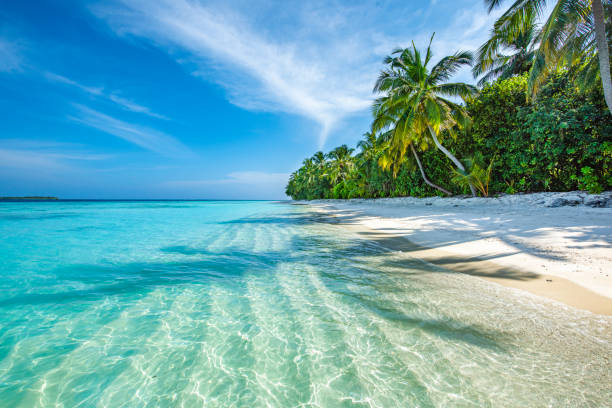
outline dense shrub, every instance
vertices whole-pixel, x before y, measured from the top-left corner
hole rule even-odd
[[[563,191],[578,189],[598,190],[610,187],[610,181],[612,120],[603,103],[603,96],[596,91],[580,92],[572,83],[567,72],[553,77],[532,103],[526,103],[526,77],[517,77],[485,87],[476,99],[468,102],[468,109],[473,120],[472,128],[456,147],[460,155],[468,155],[472,152],[480,152],[484,158],[495,158],[491,190],[496,192]]]
[[[607,110],[600,89],[580,91],[574,84],[569,73],[564,72],[551,77],[535,99],[529,101],[526,94],[527,76],[514,77],[485,86],[475,98],[465,103],[472,120],[470,128],[461,132],[456,139],[445,137],[443,143],[462,160],[475,163],[486,169],[493,159],[493,167],[489,190],[491,194],[503,192],[569,191],[578,189],[596,192],[612,188],[612,117]],[[409,159],[394,176],[390,171],[381,171],[375,155],[367,161],[363,152],[353,158],[356,164],[355,168],[339,187],[331,185],[323,168],[313,176],[317,181],[311,188],[304,185],[303,168],[294,173],[287,187],[287,194],[296,199],[413,196],[427,196],[441,194],[424,183],[417,169]],[[449,160],[434,148],[420,153],[427,176],[434,182],[456,193],[467,193],[466,189],[452,184],[453,167]]]

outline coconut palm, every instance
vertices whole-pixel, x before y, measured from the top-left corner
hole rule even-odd
[[[363,134],[363,139],[359,141],[357,146],[361,150],[355,157],[359,176],[358,185],[363,191],[365,196],[374,192],[381,193],[381,189],[386,192],[385,188],[390,188],[390,182],[383,172],[388,169],[380,164],[381,160],[385,157],[389,144],[382,136],[378,136],[373,132],[367,132]],[[382,181],[382,185],[376,185]]]
[[[413,141],[408,138],[403,138],[393,143],[394,130],[390,130],[381,134],[380,139],[385,142],[385,146],[379,158],[378,162],[379,166],[386,170],[392,169],[394,177],[397,173],[403,164],[407,162],[407,157],[405,153],[408,147],[410,148],[420,173],[425,183],[449,196],[453,193],[432,182],[427,176],[415,147]]]
[[[325,156],[325,154],[321,151],[317,151],[312,157],[311,159],[316,166],[320,168],[324,166],[326,161]]]
[[[465,126],[470,119],[464,107],[448,98],[468,98],[478,91],[470,84],[446,82],[461,67],[470,66],[473,58],[471,52],[459,52],[443,58],[429,70],[428,66],[432,59],[431,44],[432,37],[424,56],[413,44],[411,48],[398,49],[385,59],[386,68],[380,74],[373,90],[385,95],[376,99],[373,105],[374,122],[372,127],[375,132],[385,129],[392,130],[391,143],[402,158],[407,149],[412,143],[426,149],[430,141],[451,160],[460,171],[465,172],[465,168],[459,160],[440,143],[439,136],[446,135],[454,136],[454,128]],[[470,184],[471,194],[476,195],[474,187]]]
[[[539,32],[534,20],[534,15],[526,18],[524,28],[520,32],[513,36],[509,36],[501,30],[494,28],[491,33],[491,38],[478,49],[472,71],[475,78],[482,76],[478,83],[481,86],[496,79],[505,79],[528,72],[531,69],[536,52],[537,42]]]
[[[354,167],[354,163],[352,155],[354,149],[350,148],[344,144],[334,149],[327,154],[327,156],[330,160],[330,165],[329,178],[334,185],[337,181],[346,179],[350,171]]]
[[[356,165],[366,181],[371,178],[371,171],[374,163],[376,163],[381,154],[384,150],[385,146],[376,136],[374,132],[367,132],[363,134],[363,139],[358,142],[357,146],[361,151],[355,156],[356,160]]]
[[[304,182],[308,185],[312,185],[316,179],[317,175],[316,172],[316,168],[311,158],[306,158],[308,159],[303,160],[302,164],[303,174],[303,178]]]
[[[357,146],[361,151],[357,155],[357,157],[361,158],[365,161],[370,161],[375,160],[380,151],[381,147],[375,133],[371,132],[367,132],[363,134],[363,139],[358,142]]]
[[[562,64],[577,65],[583,74],[583,82],[596,81],[596,76],[592,75],[597,65],[605,99],[609,110],[612,114],[612,78],[610,72],[610,59],[609,40],[606,25],[610,23],[611,0],[556,0],[553,10],[543,26],[540,41],[540,46],[530,76],[530,91],[535,92],[551,70]],[[515,0],[508,10],[496,21],[495,28],[509,38],[515,37],[526,30],[526,20],[541,17],[549,0]],[[499,6],[504,0],[484,0],[490,11]]]

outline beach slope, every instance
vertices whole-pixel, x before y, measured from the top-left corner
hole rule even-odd
[[[500,284],[520,289],[595,313],[612,315],[612,201],[612,192],[595,195],[578,192],[565,193],[542,193],[504,196],[496,198],[405,198],[308,201],[309,206],[333,215],[336,220],[394,250],[405,252],[407,256],[416,257],[448,269],[481,277]]]

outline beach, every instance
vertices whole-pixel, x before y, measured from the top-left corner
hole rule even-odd
[[[610,193],[595,195],[577,192],[564,193],[543,193],[519,195],[508,195],[497,198],[404,198],[307,201],[310,206],[334,216],[335,220],[395,251],[452,270],[480,277],[499,284],[529,292],[577,308],[612,316],[612,213]]]
[[[6,1],[0,4],[0,255],[0,408],[202,408],[345,408],[446,407],[542,408],[612,407],[612,1],[317,1],[95,0],[75,8],[72,1]]]

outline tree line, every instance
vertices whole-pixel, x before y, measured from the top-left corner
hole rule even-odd
[[[357,146],[358,152],[345,145],[336,148],[326,154],[319,152],[304,160],[302,167],[292,174],[286,189],[287,196],[298,199],[448,195],[466,193],[485,196],[501,192],[564,191],[579,189],[599,192],[612,186],[612,90],[610,74],[610,21],[612,2],[599,0],[558,0],[544,23],[538,24],[547,2],[543,0],[516,1],[495,23],[489,39],[475,53],[460,51],[432,63],[431,41],[423,52],[414,46],[395,50],[384,61],[384,67],[375,83],[374,92],[378,95],[372,106],[373,119],[371,127]],[[470,65],[479,87],[449,80],[457,71]],[[500,6],[500,0],[485,0],[490,10]]]

